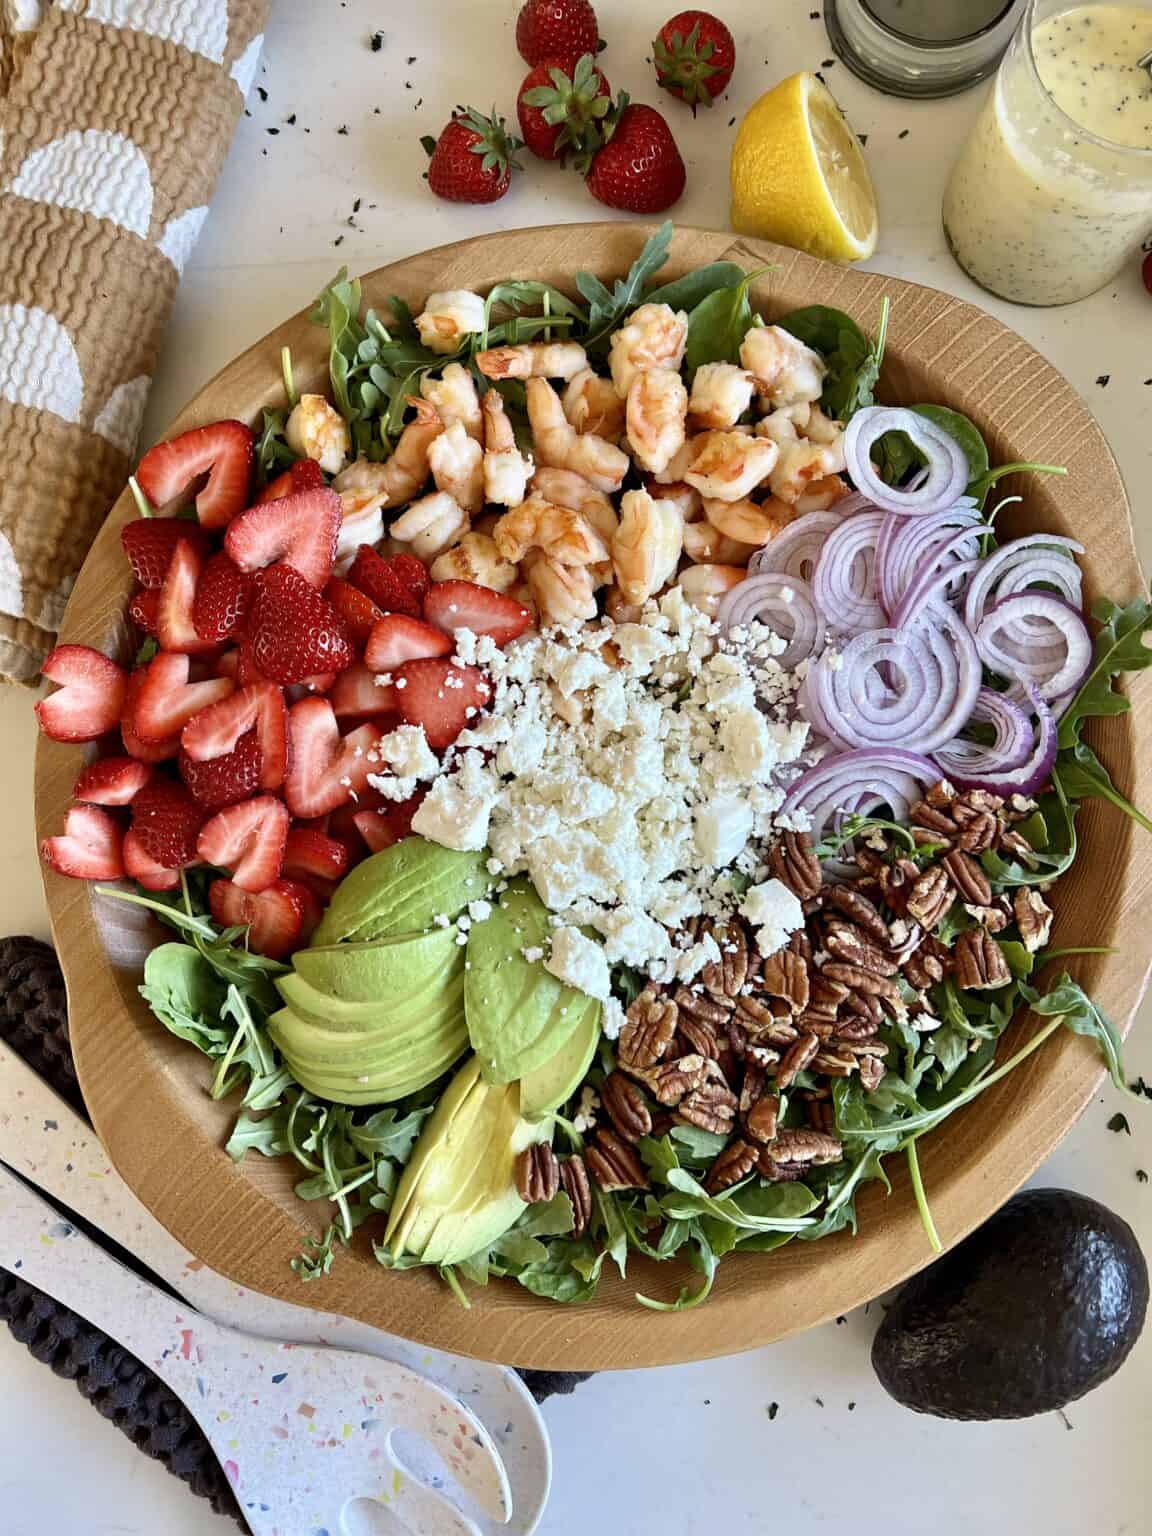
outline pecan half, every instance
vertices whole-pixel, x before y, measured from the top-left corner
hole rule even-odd
[[[886,1066],[882,1058],[873,1056],[859,1058],[859,1073],[861,1085],[865,1092],[874,1091],[879,1085],[886,1073]]]
[[[920,874],[919,867],[910,859],[900,858],[890,865],[885,865],[879,879],[880,886],[884,899],[892,910],[899,915],[907,910],[908,898]]]
[[[753,997],[742,997],[738,1003],[735,1017],[744,1028],[750,1040],[756,1043],[765,1043],[775,1046],[786,1047],[794,1041],[797,1035],[796,1029],[788,1019],[777,1017],[769,1007]]]
[[[933,866],[921,873],[914,882],[906,903],[906,912],[928,930],[934,929],[947,913],[955,899],[955,890],[948,872],[941,866]]]
[[[987,906],[992,898],[991,884],[981,865],[971,854],[956,849],[943,857],[942,862],[963,900],[979,906]]]
[[[854,990],[850,992],[843,1006],[845,1013],[850,1017],[859,1017],[877,1025],[882,1021],[883,1013],[879,998],[873,995]],[[836,1022],[839,1029],[839,1017]]]
[[[794,1182],[801,1178],[805,1170],[804,1165],[780,1162],[773,1158],[771,1147],[764,1147],[760,1152],[756,1168],[763,1179],[772,1182]]]
[[[904,963],[903,972],[905,978],[914,989],[921,992],[942,980],[952,970],[953,962],[950,952],[933,935],[927,935]]]
[[[780,1106],[779,1096],[767,1095],[756,1102],[748,1113],[746,1120],[747,1134],[755,1141],[761,1143],[771,1142],[777,1135]]]
[[[762,971],[761,983],[766,994],[784,1001],[792,1014],[802,1013],[809,1005],[810,987],[808,966],[800,956],[788,950],[782,950],[765,958]]]
[[[889,936],[888,927],[877,907],[866,897],[848,885],[837,885],[829,888],[825,902],[841,913],[881,946],[887,945]]]
[[[680,1014],[700,1021],[717,1030],[729,1016],[734,1005],[732,1001],[726,998],[722,1002],[688,986],[680,985],[674,995],[674,1001]]]
[[[1023,886],[1017,888],[1013,897],[1013,912],[1024,948],[1031,954],[1045,946],[1049,940],[1054,914],[1042,895],[1033,887]]]
[[[982,929],[973,929],[961,933],[957,938],[954,952],[956,964],[955,971],[955,985],[962,990],[989,990],[1005,985],[1012,980],[1012,974],[1000,948],[993,937]]]
[[[684,1096],[698,1087],[707,1079],[709,1060],[699,1055],[687,1055],[653,1067],[644,1073],[642,1078],[661,1105],[670,1107],[678,1104]]]
[[[898,964],[878,946],[855,924],[837,921],[827,924],[823,945],[832,955],[849,964],[882,976],[892,976],[899,970]]]
[[[787,831],[769,852],[768,860],[772,873],[802,901],[810,899],[820,892],[822,885],[822,872],[819,860],[815,854],[812,840],[808,833]]]
[[[592,1194],[588,1171],[583,1158],[578,1155],[573,1155],[560,1163],[559,1170],[560,1186],[567,1195],[572,1206],[574,1222],[571,1235],[575,1238],[582,1236],[591,1220],[592,1208]]]
[[[706,1081],[682,1100],[676,1111],[677,1120],[720,1135],[727,1134],[732,1128],[738,1104],[736,1096],[724,1081],[718,1076]]]
[[[933,840],[948,842],[958,831],[957,825],[949,811],[930,804],[926,799],[913,803],[910,812],[910,820],[914,828],[919,827],[933,834]]]
[[[646,1188],[649,1182],[647,1173],[632,1147],[610,1130],[600,1127],[594,1142],[588,1146],[584,1154],[588,1172],[593,1180],[606,1192],[630,1188]]]
[[[838,1049],[830,1044],[825,1044],[815,1056],[812,1064],[814,1071],[834,1078],[847,1078],[858,1068],[859,1060],[850,1047],[846,1045]]]
[[[999,798],[984,791],[967,791],[953,805],[951,814],[959,830],[954,844],[960,849],[977,855],[996,846],[1000,838],[1001,824],[998,811],[1002,803]]]
[[[935,782],[928,790],[924,798],[928,805],[937,809],[948,810],[956,799],[956,791],[946,780],[942,779]]]
[[[778,1164],[802,1163],[811,1166],[827,1165],[839,1161],[844,1153],[839,1137],[823,1132],[805,1128],[782,1129],[769,1151]]]
[[[552,1200],[560,1186],[560,1165],[550,1146],[546,1144],[538,1144],[528,1148],[518,1155],[514,1170],[516,1187],[521,1199],[529,1204],[542,1203]]]
[[[708,1193],[716,1194],[742,1181],[754,1170],[757,1164],[758,1152],[742,1140],[736,1140],[723,1150],[711,1167],[705,1181],[705,1188]]]
[[[806,931],[801,928],[791,933],[788,944],[788,950],[803,960],[809,967],[812,963],[813,953],[811,941]]]
[[[833,962],[828,962],[821,973],[831,980],[843,984],[850,992],[876,997],[898,1011],[903,1008],[903,999],[896,981],[889,977],[880,976],[856,967]]]
[[[856,1043],[870,1040],[876,1036],[880,1026],[880,1021],[864,1016],[857,1015],[840,1018],[836,1022],[835,1035],[832,1041],[833,1046],[841,1041]]]
[[[827,1132],[835,1132],[835,1112],[833,1104],[828,1100],[809,1099],[805,1105],[805,1112],[809,1125],[814,1129]]]
[[[617,1043],[617,1057],[620,1065],[630,1070],[643,1070],[653,1066],[662,1059],[671,1043],[677,1028],[678,1012],[676,1004],[651,988],[645,988],[630,1006]]]
[[[706,964],[700,974],[700,980],[710,995],[721,1003],[736,998],[747,980],[749,968],[749,956],[747,936],[742,924],[735,921],[709,924],[708,930],[720,951],[720,959]]]
[[[683,1045],[685,1054],[695,1054],[716,1060],[720,1053],[720,1041],[715,1029],[705,1021],[689,1016],[681,1011],[678,1023],[678,1034]]]
[[[980,906],[965,902],[965,911],[983,928],[988,932],[993,934],[1001,932],[1007,927],[1011,919],[1009,914],[998,905]]]
[[[811,1031],[801,1035],[789,1048],[782,1058],[775,1073],[775,1086],[780,1090],[786,1089],[794,1082],[797,1075],[811,1064],[820,1049],[820,1040],[818,1035]]]
[[[600,1089],[602,1105],[618,1134],[628,1141],[634,1143],[651,1132],[651,1115],[642,1090],[619,1071],[614,1071],[606,1077]]]

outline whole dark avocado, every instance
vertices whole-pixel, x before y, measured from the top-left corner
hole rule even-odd
[[[1118,1371],[1142,1331],[1149,1298],[1148,1268],[1130,1225],[1095,1200],[1067,1190],[1045,1189],[1021,1192],[972,1235],[905,1286],[886,1315],[874,1339],[871,1360],[882,1385],[897,1401],[916,1411],[952,1419],[983,1420],[1020,1418],[1055,1410],[1094,1389]]]

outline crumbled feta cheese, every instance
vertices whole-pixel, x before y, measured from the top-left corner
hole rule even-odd
[[[708,964],[719,962],[721,958],[720,948],[711,934],[706,934],[701,940],[680,953],[675,960],[675,975],[684,982],[693,980]]]
[[[603,1003],[601,1018],[602,1031],[606,1038],[612,1041],[617,1039],[626,1021],[626,1013],[622,1006],[616,998],[610,996]]]
[[[749,888],[740,907],[741,914],[757,929],[756,937],[758,950],[765,956],[775,953],[786,945],[791,934],[804,926],[804,916],[800,901],[791,890],[778,879],[773,879]]]
[[[469,902],[468,907],[468,915],[473,923],[486,921],[491,916],[493,909],[492,905],[488,900],[480,899]]]
[[[591,1086],[585,1085],[582,1090],[581,1097],[578,1110],[572,1121],[573,1129],[579,1134],[585,1134],[593,1129],[596,1123],[596,1112],[600,1107],[602,1101]]]
[[[530,963],[535,963],[544,959],[545,952],[543,948],[538,946],[525,946],[521,951],[523,958]]]
[[[495,794],[479,795],[470,794],[451,776],[437,779],[414,815],[411,826],[414,832],[446,847],[459,851],[477,851],[484,848],[488,840],[489,821],[495,800]]]
[[[734,794],[716,797],[705,805],[698,808],[695,814],[695,847],[699,861],[712,869],[723,868],[732,862],[744,847],[754,828],[754,813],[746,799]]]
[[[558,927],[552,935],[551,952],[544,967],[561,981],[591,997],[605,1001],[610,994],[610,977],[608,963],[602,946],[575,927]]]
[[[381,759],[390,764],[396,775],[421,780],[434,778],[440,770],[440,762],[428,746],[423,726],[402,725],[382,736],[377,745]]]

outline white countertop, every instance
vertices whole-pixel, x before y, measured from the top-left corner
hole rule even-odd
[[[635,1536],[837,1531],[859,1536],[967,1536],[1013,1532],[1052,1536],[1134,1536],[1147,1531],[1152,1500],[1152,1332],[1116,1379],[1067,1412],[1013,1424],[956,1425],[908,1414],[888,1399],[873,1378],[868,1358],[877,1307],[768,1349],[682,1368],[602,1376],[547,1407],[557,1471],[545,1536]],[[254,92],[198,249],[184,278],[149,412],[152,435],[215,369],[307,301],[342,263],[362,271],[447,240],[504,227],[592,219],[604,213],[572,176],[534,161],[500,205],[471,209],[437,202],[425,188],[419,134],[436,133],[458,100],[511,112],[522,68],[511,39],[517,0],[428,0],[408,7],[355,0],[275,0],[258,95]],[[977,91],[944,103],[906,103],[878,96],[836,64],[823,71],[866,143],[882,206],[881,244],[872,266],[983,302],[1047,354],[1081,391],[1113,442],[1132,496],[1146,568],[1152,556],[1152,350],[1152,302],[1134,269],[1094,298],[1061,311],[1025,310],[983,299],[948,257],[938,216],[946,171],[981,98]],[[221,1536],[228,1528],[0,1330],[0,1536]],[[696,120],[671,100],[666,107],[689,168],[689,189],[674,214],[682,223],[726,227],[729,120],[780,77],[831,58],[816,0],[723,0],[741,58],[731,94]],[[1127,1217],[1152,1253],[1152,1185],[1137,1182],[1136,1168],[1152,1165],[1152,1111],[1104,1092],[1035,1181],[1087,1191]],[[31,830],[33,719],[27,694],[0,691],[0,802],[9,807],[0,842],[0,933],[47,932]],[[614,86],[655,102],[648,42],[671,5],[602,0],[603,65]],[[1129,1066],[1152,1079],[1152,1010],[1146,1005],[1128,1048]],[[1109,1133],[1105,1123],[1118,1106],[1127,1109],[1133,1136]],[[383,26],[385,46],[372,53],[367,37]]]

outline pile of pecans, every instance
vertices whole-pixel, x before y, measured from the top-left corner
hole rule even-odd
[[[674,1124],[693,1126],[730,1139],[708,1173],[706,1187],[715,1194],[756,1173],[773,1182],[798,1180],[816,1166],[839,1162],[843,1146],[835,1133],[831,1081],[857,1074],[865,1092],[875,1091],[885,1075],[888,1045],[878,1037],[884,1020],[905,1020],[920,1033],[940,1027],[926,992],[948,975],[960,990],[994,989],[1012,978],[995,936],[1014,922],[1025,947],[1034,952],[1048,942],[1053,912],[1035,887],[1019,887],[1011,897],[995,894],[978,856],[989,849],[1026,860],[1032,849],[1013,827],[1035,811],[1034,802],[939,784],[911,809],[911,834],[928,857],[905,858],[884,835],[871,834],[855,854],[860,876],[851,883],[828,883],[808,834],[787,832],[768,855],[772,871],[802,902],[806,921],[785,949],[762,959],[741,920],[699,920],[692,937],[712,936],[721,954],[690,985],[648,986],[630,1007],[616,1047],[617,1065],[600,1086],[599,1124],[583,1155],[560,1161],[546,1145],[522,1154],[516,1174],[523,1199],[547,1199],[563,1186],[577,1211],[577,1235],[586,1229],[591,1207],[588,1177],[605,1191],[647,1187],[648,1173],[635,1147],[643,1137],[664,1135]],[[974,924],[947,946],[934,932],[959,901]],[[781,1095],[790,1090],[803,1105],[806,1127],[781,1126]]]

